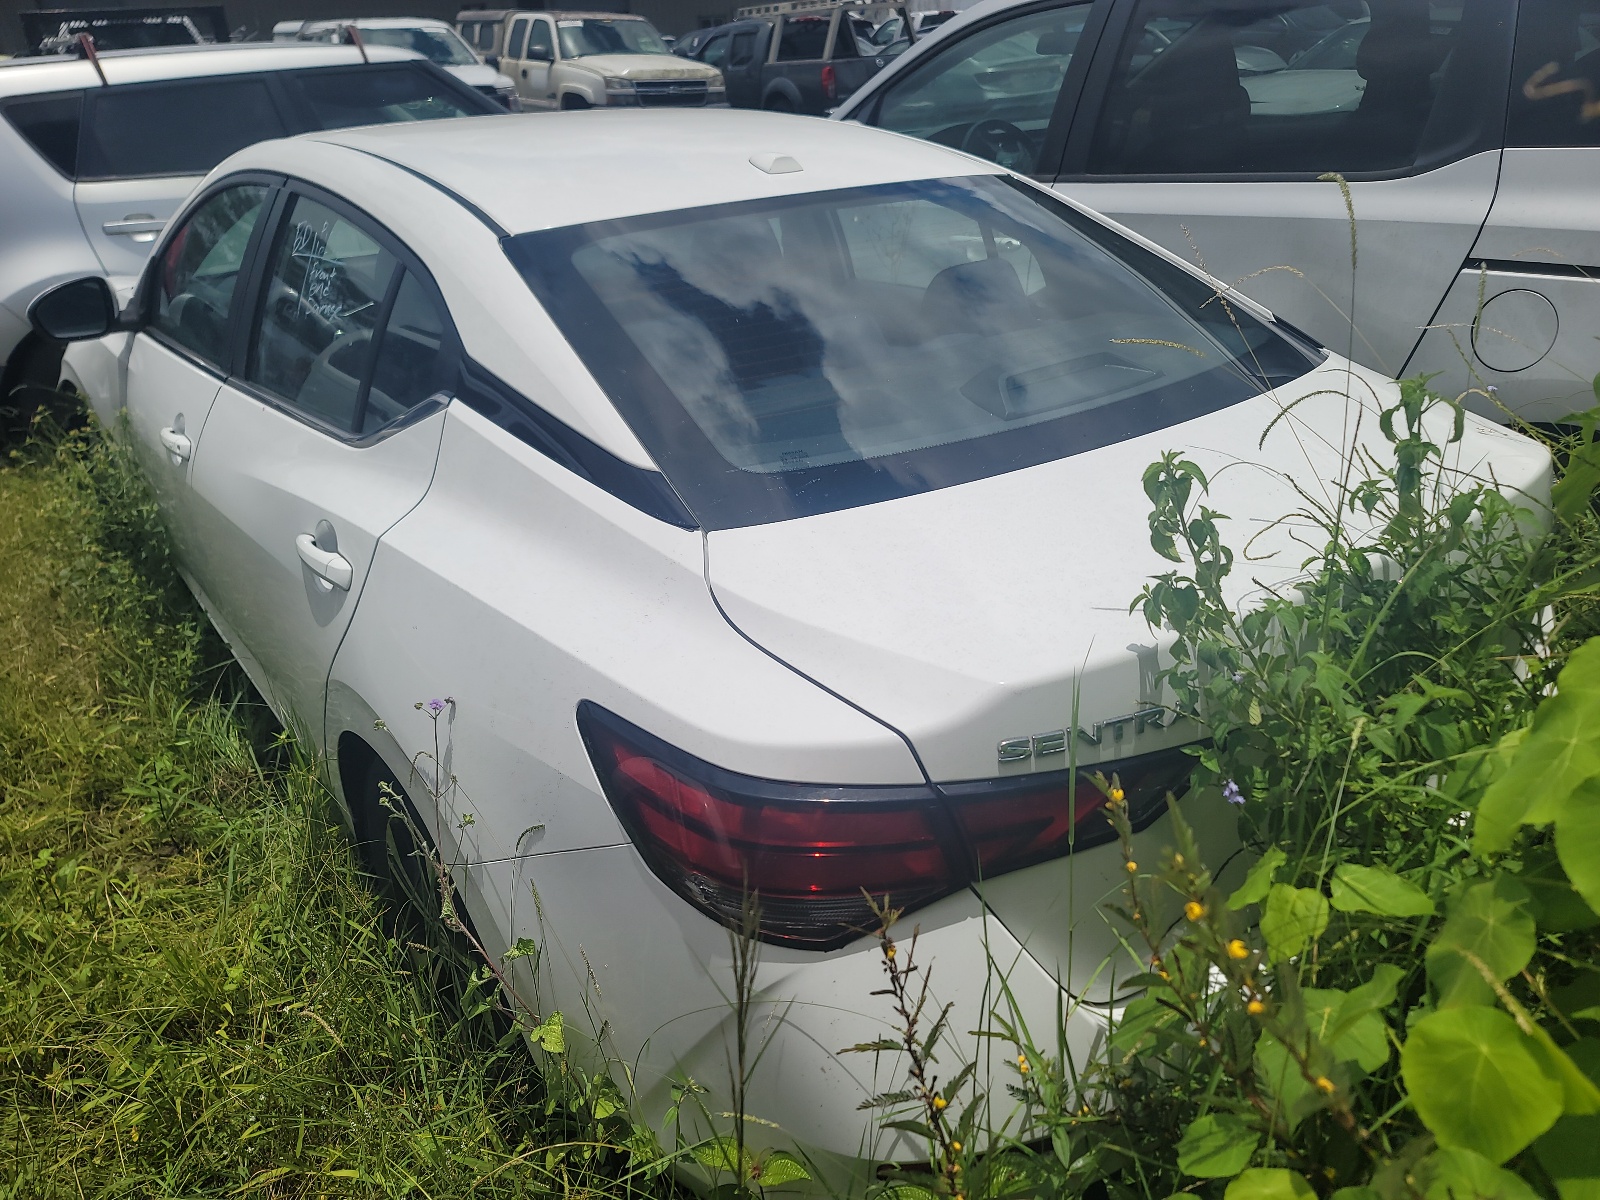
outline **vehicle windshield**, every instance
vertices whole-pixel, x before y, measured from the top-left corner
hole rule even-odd
[[[360,32],[366,43],[393,47],[413,51],[442,66],[469,65],[477,63],[478,59],[454,31],[444,29],[387,27],[389,28],[362,28]]]
[[[1244,400],[1308,372],[1320,358],[1288,335],[1217,299],[1212,286],[1037,189],[1002,176],[976,176],[809,194],[523,234],[507,244],[513,261],[703,528],[728,528],[829,511],[995,475],[1135,437]]]
[[[563,58],[609,54],[670,54],[670,51],[650,22],[638,19],[583,18],[558,20],[558,35]]]

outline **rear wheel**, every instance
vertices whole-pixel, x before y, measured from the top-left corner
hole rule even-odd
[[[767,99],[763,107],[769,111],[783,113],[792,113],[796,111],[794,105],[789,98],[781,93],[777,93]]]
[[[589,109],[591,105],[587,99],[580,95],[569,93],[562,96],[561,103],[562,110],[571,111]]]

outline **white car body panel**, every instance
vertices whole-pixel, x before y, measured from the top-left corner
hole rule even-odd
[[[78,181],[73,187],[74,204],[85,235],[109,276],[137,276],[162,228],[192,192],[203,176],[192,175],[134,179]],[[122,231],[117,226],[136,226],[133,231]]]
[[[179,563],[195,562],[202,550],[192,491],[188,483],[193,464],[193,452],[222,382],[215,375],[196,369],[190,361],[147,335],[132,335],[129,349],[125,405],[132,446],[161,510]],[[164,443],[163,434],[181,435],[190,442],[187,454],[174,454]],[[106,414],[103,402],[93,401],[97,411]]]

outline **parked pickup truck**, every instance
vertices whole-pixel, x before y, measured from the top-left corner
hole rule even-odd
[[[722,70],[729,105],[817,115],[826,114],[868,80],[909,42],[892,47],[876,47],[870,40],[877,25],[896,15],[905,23],[905,8],[887,4],[789,2],[741,8],[740,19],[715,31],[698,46],[693,58]]]

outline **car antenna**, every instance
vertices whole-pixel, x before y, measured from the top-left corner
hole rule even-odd
[[[356,45],[361,54],[363,63],[370,63],[363,39],[358,28],[353,24],[349,24],[344,27],[348,39]]]
[[[99,61],[93,38],[89,33],[78,33],[77,38],[78,46],[83,56],[90,61],[99,77],[102,86],[109,87],[109,82]]]

